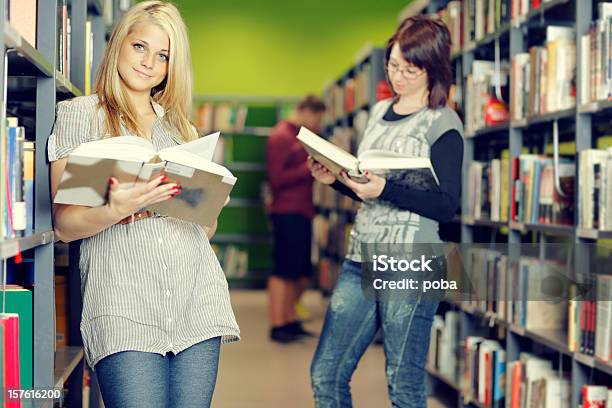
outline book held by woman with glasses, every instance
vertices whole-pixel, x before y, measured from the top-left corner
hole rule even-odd
[[[212,161],[213,154],[219,136],[218,132],[184,144],[158,151],[150,141],[141,137],[131,136],[112,137],[81,144],[70,154],[55,198],[53,203],[79,205],[93,207],[105,205],[108,199],[109,177],[115,177],[119,182],[119,188],[130,188],[139,183],[145,183],[163,174],[167,175],[166,183],[179,183],[183,191],[172,199],[158,203],[147,209],[166,215],[209,226],[214,223],[237,179],[228,169]]]
[[[384,150],[368,150],[356,157],[348,152],[319,136],[305,127],[301,127],[297,137],[308,153],[315,160],[323,165],[337,176],[341,171],[345,171],[352,180],[364,183],[368,181],[364,174],[366,170],[382,175],[388,179],[398,180],[412,188],[428,191],[439,191],[439,182],[431,162],[430,158],[406,156],[396,152]]]

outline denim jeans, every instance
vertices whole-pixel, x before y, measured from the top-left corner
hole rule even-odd
[[[311,367],[311,378],[316,408],[329,407],[338,408],[352,406],[349,382],[360,359],[380,328],[382,332],[388,387],[388,395],[393,407],[426,408],[425,373],[424,368],[428,351],[431,325],[439,303],[439,300],[422,300],[417,297],[400,301],[380,301],[365,298],[361,284],[361,264],[345,260],[328,308],[323,328]]]
[[[220,337],[216,337],[194,345],[176,355],[169,353],[164,356],[156,353],[128,351],[113,354],[99,361],[95,367],[104,403],[106,408],[138,408],[145,407],[152,408],[159,407],[194,408],[209,407],[215,386],[219,359]]]

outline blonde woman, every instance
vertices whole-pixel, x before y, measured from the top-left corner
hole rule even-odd
[[[208,231],[198,225],[144,210],[149,205],[173,198],[182,188],[159,177],[146,184],[128,189],[117,189],[117,179],[109,180],[109,204],[94,208],[66,205],[54,205],[54,229],[58,238],[66,242],[81,239],[80,263],[83,306],[81,329],[87,361],[96,371],[106,407],[209,407],[216,380],[220,344],[238,340],[239,332],[230,303],[227,282],[208,241],[214,230]],[[124,14],[113,31],[95,82],[95,94],[59,103],[53,134],[49,137],[48,152],[51,163],[51,188],[54,196],[65,167],[68,154],[81,143],[120,135],[133,135],[147,138],[159,149],[186,142],[198,136],[188,120],[190,110],[192,78],[188,40],[185,26],[177,9],[171,4],[159,1],[146,1],[137,4]]]

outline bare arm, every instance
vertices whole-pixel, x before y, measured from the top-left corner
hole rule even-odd
[[[213,237],[216,232],[218,225],[218,220],[215,220],[214,224],[210,227],[204,227],[205,230],[208,238],[209,240]],[[223,206],[226,207],[230,200],[230,196],[228,196]]]
[[[123,190],[116,190],[116,184],[110,183],[109,201],[106,205],[94,208],[82,206],[58,204],[53,204],[54,233],[59,240],[66,242],[89,237],[115,224],[124,218],[144,207],[173,197],[175,190],[176,184],[172,183],[160,185],[163,178],[159,177],[146,184]],[[64,158],[51,163],[51,194],[54,199],[68,158]]]

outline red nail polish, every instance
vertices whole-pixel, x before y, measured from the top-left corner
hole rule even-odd
[[[164,175],[161,179],[161,183],[162,182],[166,181],[168,177]]]

